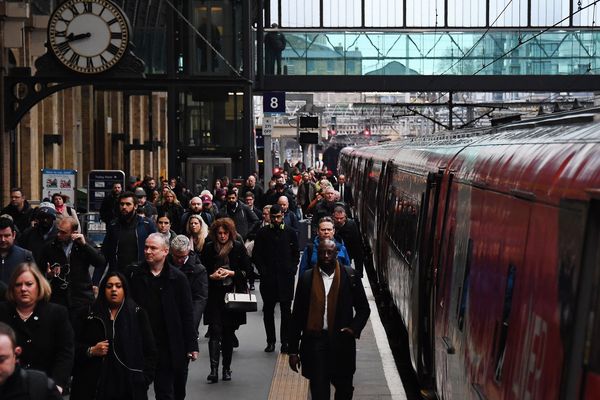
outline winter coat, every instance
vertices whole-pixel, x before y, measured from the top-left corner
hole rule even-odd
[[[2,209],[0,212],[0,215],[7,214],[11,216],[15,225],[21,233],[31,226],[31,220],[33,212],[33,209],[30,204],[27,200],[25,200],[23,209],[20,212],[15,205],[10,204]]]
[[[24,262],[33,262],[33,256],[30,251],[16,245],[14,245],[10,248],[6,257],[4,258],[0,256],[0,281],[8,284],[10,278],[15,268],[20,264]]]
[[[114,390],[115,386],[126,385],[118,388],[117,393],[128,393],[129,399],[134,400],[147,399],[147,390],[154,377],[155,368],[157,360],[157,351],[152,331],[147,313],[128,298],[117,314],[115,320],[111,320],[108,309],[98,301],[80,323],[76,333],[75,362],[70,400],[98,400],[108,398],[107,390]],[[90,357],[87,353],[88,349],[100,342],[106,340],[110,341],[109,354],[103,357]]]
[[[66,289],[61,288],[64,282],[57,278],[52,278],[50,282],[52,289],[52,294],[51,301],[55,303],[62,304],[70,310],[82,307],[89,308],[93,302],[94,298],[93,293],[89,270],[90,265],[96,268],[103,269],[105,265],[105,257],[86,242],[84,245],[74,241],[68,258],[63,249],[63,244],[56,238],[44,246],[41,253],[39,266],[42,271],[46,270],[48,264],[52,265],[56,263],[60,264],[62,268],[61,275],[67,272],[66,278],[68,285]],[[68,270],[64,267],[68,264]]]
[[[233,211],[229,209],[227,203],[220,209],[219,218],[228,217],[234,221],[237,231],[242,237],[245,240],[247,236],[255,227],[260,221],[252,210],[246,205],[238,201],[237,206]]]
[[[102,251],[105,256],[109,270],[116,270],[118,264],[117,255],[119,246],[120,232],[122,228],[119,219],[115,219],[109,224],[107,224],[107,231],[102,246]],[[136,223],[137,248],[138,256],[138,260],[144,260],[144,251],[145,241],[151,233],[157,232],[156,226],[151,219],[137,215],[135,215]],[[96,269],[93,276],[93,283],[98,284],[103,273],[100,269]]]
[[[200,256],[193,252],[190,252],[186,263],[178,269],[185,274],[190,285],[192,298],[193,310],[193,324],[197,335],[198,333],[198,329],[207,303],[208,295],[208,279],[205,267],[202,264],[200,260]]]
[[[74,351],[74,336],[72,327],[69,321],[67,309],[60,305],[39,301],[36,306],[32,315],[25,322],[21,319],[17,312],[14,304],[7,302],[0,303],[0,321],[8,324],[15,330],[17,338],[17,345],[23,349],[20,358],[20,365],[27,369],[36,369],[44,372],[64,389],[68,383],[73,365]]]
[[[161,294],[162,315],[165,319],[165,324],[168,340],[166,344],[171,360],[171,364],[175,369],[182,368],[187,365],[187,353],[198,351],[197,336],[194,327],[193,309],[190,285],[184,273],[166,261],[161,274],[164,279]],[[131,297],[139,306],[147,310],[151,321],[159,316],[150,314],[147,294],[151,289],[151,274],[149,265],[145,262],[138,266],[134,265],[130,267],[127,273],[130,285]]]
[[[221,281],[215,281],[208,278],[209,286],[209,291],[208,300],[204,316],[204,324],[209,325],[220,320],[224,325],[236,327],[246,323],[246,314],[243,312],[229,312],[224,309],[224,301],[225,293],[229,293],[234,291],[234,285],[236,293],[244,293],[248,292],[247,279],[253,271],[245,246],[240,242],[236,240],[229,254],[229,268],[235,272],[232,285],[224,286]],[[207,275],[209,276],[222,266],[217,258],[217,253],[213,242],[207,242],[204,247],[201,256],[202,264],[206,267]]]
[[[329,331],[333,330],[330,337],[332,355],[329,365],[331,375],[347,376],[354,374],[356,367],[356,342],[368,320],[370,313],[370,309],[362,283],[353,275],[353,271],[350,267],[340,266],[340,282],[334,323],[334,327],[328,327]],[[315,351],[310,348],[314,343],[313,338],[303,332],[306,326],[309,312],[312,284],[312,270],[307,270],[299,277],[295,295],[289,333],[289,354],[300,354],[300,359],[302,363],[302,375],[308,379],[312,378],[315,371],[319,371],[323,369],[315,366],[315,361],[312,356]],[[340,331],[344,327],[352,328],[354,336]]]
[[[268,225],[261,228],[258,232],[254,243],[253,256],[253,260],[260,274],[261,278],[260,291],[263,299],[269,299],[273,301],[290,301],[293,299],[294,283],[299,258],[299,254],[297,234],[289,227],[284,224],[283,229],[279,226]]]

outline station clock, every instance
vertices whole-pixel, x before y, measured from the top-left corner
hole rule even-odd
[[[106,71],[115,66],[123,57],[126,53],[130,38],[130,27],[127,17],[119,7],[110,1],[106,0],[67,0],[59,5],[51,15],[48,26],[48,48],[58,61],[70,70],[84,74],[98,74]]]

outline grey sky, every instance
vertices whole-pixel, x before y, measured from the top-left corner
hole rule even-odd
[[[375,27],[403,27],[403,8],[406,1],[406,27],[429,27],[444,26],[444,0],[365,0],[365,25]],[[497,20],[492,26],[497,27],[515,27],[527,25],[527,10],[529,1],[532,9],[531,26],[551,26],[568,16],[571,1],[576,12],[581,1],[581,7],[593,4],[595,0],[490,0],[490,24]],[[271,22],[277,22],[279,1],[282,15],[281,26],[286,27],[320,27],[319,0],[271,0]],[[361,27],[361,0],[323,0],[323,19],[325,27]],[[459,27],[484,27],[486,15],[485,0],[448,0],[448,25]],[[574,26],[597,26],[600,18],[600,2],[582,11],[574,16],[573,21]],[[568,26],[568,20],[558,26]]]

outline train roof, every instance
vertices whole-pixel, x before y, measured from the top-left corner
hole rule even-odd
[[[392,161],[396,168],[416,174],[425,175],[430,172],[447,169],[453,172],[456,180],[471,185],[554,203],[563,198],[586,198],[584,192],[600,190],[600,107],[573,112],[555,114],[495,127],[434,135],[430,137],[390,142],[376,146],[344,149],[343,154],[350,154],[381,161]]]

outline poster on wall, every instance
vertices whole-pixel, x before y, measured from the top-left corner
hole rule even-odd
[[[120,170],[91,170],[88,176],[88,212],[98,212],[105,197],[109,196],[114,183],[120,183],[124,189],[125,183],[125,173]]]
[[[46,199],[51,200],[52,194],[59,193],[67,197],[65,203],[72,207],[75,203],[75,190],[77,170],[55,169],[41,169],[42,177],[42,199]]]

